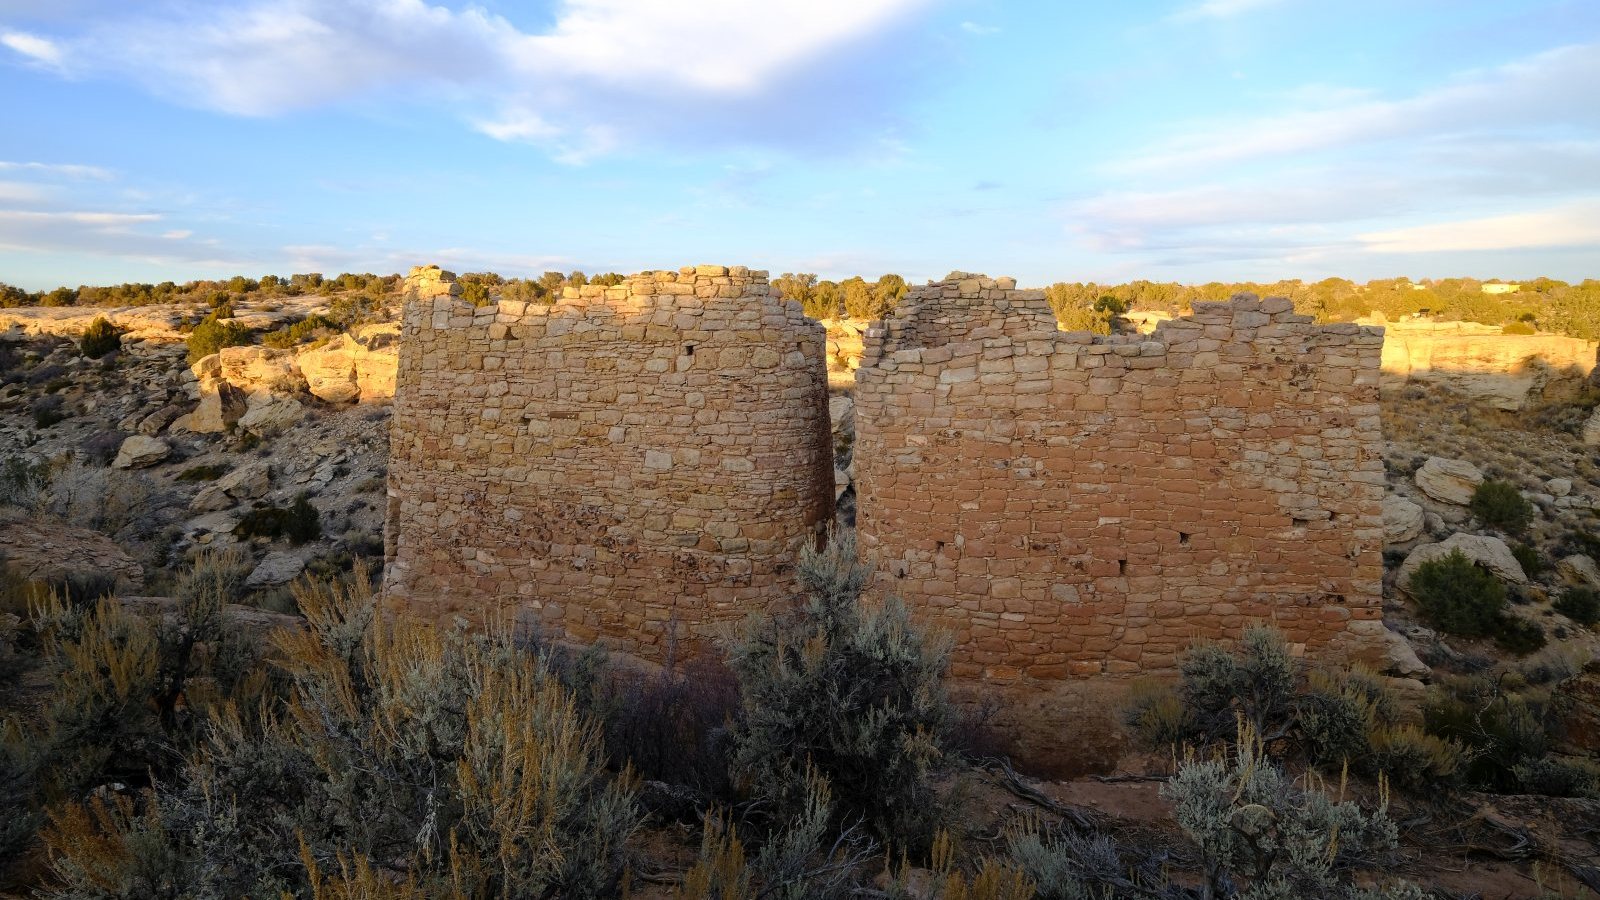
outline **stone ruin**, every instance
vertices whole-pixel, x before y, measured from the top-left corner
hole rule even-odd
[[[957,273],[942,282],[911,290],[890,319],[869,329],[856,382],[856,462],[859,547],[876,562],[878,586],[954,637],[951,677],[967,693],[1003,699],[993,723],[1016,742],[1016,752],[1048,767],[1053,748],[1069,736],[1077,762],[1115,762],[1119,729],[1106,719],[1133,677],[1175,673],[1179,652],[1197,639],[1235,639],[1250,621],[1268,621],[1284,631],[1294,650],[1316,656],[1352,656],[1380,643],[1384,488],[1378,394],[1382,329],[1314,324],[1283,299],[1195,303],[1193,316],[1165,321],[1149,336],[1060,332],[1042,291],[1015,290],[1014,281]]]
[[[412,270],[407,293],[391,439],[386,590],[430,616],[479,618],[509,608],[554,638],[604,644],[647,659],[662,661],[680,638],[701,642],[716,624],[795,595],[794,553],[832,517],[833,477],[822,328],[770,291],[765,273],[739,267],[701,266],[635,275],[618,286],[569,289],[552,307],[508,301],[475,309],[460,298],[460,286],[436,268]]]
[[[902,596],[917,617],[953,635],[952,684],[959,698],[997,708],[992,720],[1018,757],[1044,771],[1108,767],[1121,751],[1115,713],[1133,678],[1175,674],[1178,654],[1197,638],[1233,639],[1253,620],[1276,624],[1299,652],[1322,658],[1359,658],[1381,647],[1382,466],[1377,398],[1382,329],[1316,324],[1279,299],[1202,303],[1148,335],[1061,333],[1041,291],[1017,290],[1012,280],[957,274],[909,292],[891,319],[869,328],[856,384],[857,525],[861,550],[878,569],[875,590]],[[771,291],[762,271],[703,266],[633,276],[618,286],[570,290],[552,307],[509,302],[473,309],[446,272],[419,268],[410,277],[391,439],[386,590],[429,615],[475,617],[509,608],[556,636],[663,662],[683,638],[692,652],[723,622],[795,597],[794,552],[832,518],[832,463],[822,328]]]

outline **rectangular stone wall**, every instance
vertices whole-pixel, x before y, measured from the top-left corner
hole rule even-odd
[[[1058,332],[1041,292],[960,273],[907,295],[894,318],[870,329],[857,379],[857,472],[859,545],[878,567],[878,585],[954,636],[953,678],[1007,702],[999,722],[1035,760],[1070,743],[1080,769],[1115,759],[1119,729],[1109,727],[1118,687],[1137,675],[1174,673],[1178,655],[1197,638],[1235,639],[1252,620],[1274,623],[1300,651],[1328,657],[1346,655],[1381,634],[1382,468],[1377,398],[1382,329],[1314,324],[1280,299],[1195,304],[1194,315],[1163,323],[1149,336]]]
[[[660,659],[670,633],[697,641],[716,623],[794,596],[793,552],[832,516],[832,464],[822,328],[769,291],[764,272],[705,266],[633,276],[620,286],[573,289],[552,307],[507,302],[476,309],[459,298],[447,272],[414,270],[405,317],[392,429],[386,591],[428,615],[479,619],[508,608],[539,621],[551,634]]]

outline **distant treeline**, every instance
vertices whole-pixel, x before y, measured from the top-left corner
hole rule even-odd
[[[189,302],[202,302],[214,306],[226,301],[251,295],[263,297],[294,296],[309,294],[328,295],[357,292],[379,297],[397,288],[401,280],[400,276],[344,273],[334,278],[325,278],[321,273],[305,273],[288,276],[266,275],[258,279],[239,275],[226,280],[197,280],[180,284],[170,281],[158,283],[127,283],[111,286],[60,287],[50,291],[31,292],[0,282],[0,309],[27,306],[63,307],[72,306],[120,307]]]
[[[1296,281],[1186,284],[1137,281],[1124,284],[1056,283],[1046,289],[1047,298],[1064,328],[1105,331],[1114,317],[1132,309],[1186,314],[1194,301],[1218,301],[1240,292],[1290,297],[1299,311],[1325,322],[1348,321],[1378,312],[1391,319],[1422,313],[1446,319],[1505,326],[1514,331],[1544,330],[1600,341],[1600,281],[1589,279],[1575,285],[1543,277],[1520,283],[1517,292],[1484,293],[1481,280],[1457,278],[1412,282],[1406,279],[1373,280],[1363,284],[1331,277],[1317,282]],[[223,281],[129,283],[106,287],[83,286],[31,293],[0,282],[0,306],[134,306],[179,302],[221,303],[254,295],[262,297],[359,293],[377,299],[393,293],[401,284],[401,276],[345,273],[333,278],[307,273],[288,276],[236,277]],[[909,288],[905,277],[888,273],[871,282],[859,276],[832,282],[809,273],[786,273],[772,281],[786,297],[800,302],[808,315],[817,318],[880,319],[890,314]],[[505,278],[493,272],[461,274],[464,298],[478,306],[504,299],[552,304],[566,287],[621,284],[625,276],[615,273],[592,275],[548,271],[535,278]]]
[[[1263,296],[1285,296],[1293,301],[1298,312],[1314,316],[1320,322],[1348,321],[1378,313],[1392,320],[1421,312],[1445,320],[1471,321],[1507,327],[1508,331],[1530,333],[1536,329],[1600,341],[1600,281],[1589,279],[1575,285],[1543,277],[1520,283],[1517,292],[1484,293],[1482,280],[1457,278],[1412,282],[1406,279],[1373,280],[1362,285],[1346,279],[1331,278],[1313,282],[1290,280],[1267,283],[1210,283],[1199,285],[1137,281],[1125,284],[1057,283],[1046,289],[1046,296],[1065,328],[1097,330],[1093,325],[1105,317],[1094,308],[1123,310],[1160,310],[1182,315],[1194,301],[1224,301],[1237,292],[1248,292]]]

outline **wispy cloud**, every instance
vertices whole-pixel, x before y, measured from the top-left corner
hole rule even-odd
[[[136,261],[166,265],[247,265],[249,254],[224,253],[217,238],[197,235],[194,229],[172,221],[174,215],[185,216],[186,198],[165,193],[158,202],[144,192],[117,183],[116,174],[99,166],[69,163],[0,161],[0,175],[11,176],[0,182],[0,249],[32,254],[68,253],[81,257]]]
[[[1571,247],[1600,247],[1600,199],[1589,199],[1547,208],[1502,215],[1465,219],[1358,235],[1365,248],[1377,253],[1423,253]]]
[[[34,34],[16,31],[0,32],[0,44],[33,61],[51,66],[58,66],[62,60],[62,51],[54,41]]]
[[[960,25],[961,29],[970,34],[980,36],[984,36],[996,34],[1001,31],[1001,27],[980,24],[972,21],[963,21]]]
[[[103,181],[111,180],[113,176],[109,170],[96,166],[72,164],[60,164],[33,162],[0,161],[0,171],[9,171],[50,176],[58,176],[76,179],[87,179]]]
[[[105,257],[172,264],[197,264],[234,266],[242,269],[250,265],[249,261],[222,252],[211,242],[169,237],[159,229],[164,216],[153,213],[129,213],[95,210],[52,211],[0,209],[0,248],[31,253],[68,253],[89,257]]]
[[[576,163],[638,143],[639,138],[726,133],[768,137],[737,119],[756,107],[778,116],[791,101],[805,102],[818,76],[810,64],[826,57],[828,69],[848,68],[853,56],[881,67],[881,57],[863,47],[936,0],[771,0],[756,10],[740,0],[562,0],[547,31],[523,31],[505,18],[473,6],[458,10],[417,0],[246,0],[230,5],[170,4],[145,12],[100,16],[96,24],[48,43],[60,68],[75,75],[126,78],[182,103],[242,116],[271,116],[328,105],[370,100],[408,101],[428,97],[448,101],[475,129],[496,140],[541,145],[559,159]],[[852,116],[860,97],[837,102],[842,126],[883,116]],[[183,52],[168,52],[174,34],[184,35]],[[882,91],[857,90],[868,98]]]
[[[1112,173],[1133,174],[1187,170],[1254,160],[1299,156],[1337,148],[1418,138],[1463,131],[1492,132],[1529,124],[1600,125],[1600,108],[1589,101],[1600,82],[1600,43],[1559,48],[1494,69],[1466,74],[1449,84],[1400,99],[1377,99],[1305,111],[1295,111],[1247,120],[1206,121],[1182,135],[1106,167]]]
[[[1144,147],[1101,168],[1108,189],[1069,203],[1064,210],[1069,230],[1089,249],[1176,265],[1229,260],[1351,258],[1363,253],[1412,254],[1541,247],[1592,246],[1600,226],[1588,226],[1582,216],[1600,219],[1600,208],[1586,198],[1600,196],[1600,113],[1583,100],[1600,87],[1600,44],[1560,48],[1496,67],[1459,73],[1438,86],[1397,98],[1321,84],[1281,92],[1273,97],[1286,111],[1246,120],[1210,121]]]

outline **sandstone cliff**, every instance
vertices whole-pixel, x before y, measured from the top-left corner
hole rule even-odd
[[[1506,410],[1520,410],[1550,382],[1564,377],[1578,378],[1588,375],[1595,366],[1597,343],[1560,335],[1544,334],[1522,335],[1503,333],[1499,327],[1469,322],[1438,322],[1422,320],[1383,323],[1386,331],[1381,364],[1387,389],[1411,379],[1442,383]]]

